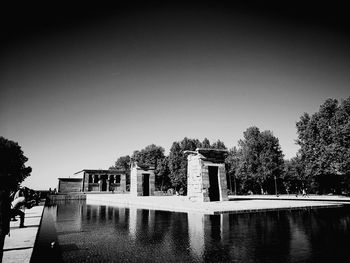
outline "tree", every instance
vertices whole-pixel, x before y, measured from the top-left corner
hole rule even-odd
[[[335,99],[327,99],[320,107],[319,111],[311,115],[304,113],[296,124],[297,128],[298,138],[297,142],[300,147],[299,154],[304,164],[306,176],[310,178],[312,187],[315,192],[330,193],[328,192],[339,193],[343,192],[350,193],[349,177],[350,173],[350,97],[340,102]]]
[[[169,164],[170,175],[169,175],[171,182],[172,186],[176,189],[178,189],[181,187],[185,187],[187,182],[186,183],[187,177],[187,170],[186,172],[187,167],[185,163],[185,159],[179,142],[173,142],[172,146],[170,150],[169,159]]]
[[[277,191],[276,187],[277,179],[283,174],[284,164],[283,154],[280,146],[278,138],[273,135],[271,131],[264,131],[260,133],[261,141],[263,146],[260,155],[261,168],[260,169],[260,177],[263,177],[266,187],[269,188],[269,192]]]
[[[206,138],[205,137],[201,144],[201,148],[211,148],[210,141]]]
[[[231,191],[232,192],[236,194],[237,192],[238,174],[241,157],[241,151],[237,150],[237,147],[232,147],[234,148],[230,149],[228,154],[225,160],[225,164],[227,177],[227,181],[228,187]]]
[[[30,176],[32,169],[30,166],[24,166],[28,159],[24,154],[21,148],[18,143],[10,140],[8,140],[1,136],[0,139],[0,178],[2,184],[7,183],[10,190],[15,190],[20,183],[27,177]]]
[[[115,163],[116,164],[108,169],[121,169],[125,170],[126,178],[126,184],[129,185],[130,183],[130,169],[131,159],[129,155],[125,155],[127,156],[123,156],[119,157]]]
[[[224,143],[225,142],[223,142],[219,140],[218,140],[212,144],[210,148],[217,149],[227,149],[227,148]]]
[[[157,173],[156,181],[157,182],[155,182],[159,189],[162,191],[166,190],[171,187],[170,176],[169,178],[170,173],[169,166],[169,158],[167,155],[165,158],[158,162],[155,172],[156,175]]]
[[[129,155],[125,155],[127,156],[123,156],[119,157],[115,163],[116,164],[109,169],[116,169],[120,168],[125,170],[128,171],[130,170],[130,165],[131,159]]]
[[[172,146],[170,150],[169,158],[169,162],[170,178],[172,186],[177,190],[183,188],[186,193],[187,187],[187,158],[183,152],[187,150],[194,151],[201,146],[201,142],[197,139],[190,139],[186,137],[182,141],[178,142],[173,142]]]
[[[164,165],[163,161],[165,157],[164,152],[164,148],[160,146],[156,146],[155,144],[152,144],[147,146],[143,149],[139,151],[134,151],[132,158],[131,156],[132,161],[137,161],[139,165],[145,165],[154,166],[155,170],[155,182],[156,188],[163,188],[161,187],[165,185],[161,185],[168,181],[167,180],[164,176],[167,176],[165,171],[162,166]]]
[[[285,160],[284,167],[284,171],[282,174],[283,185],[287,194],[294,193],[299,193],[301,189],[305,187],[307,188],[309,185],[309,183],[306,178],[304,172],[302,161],[299,155],[289,160]]]
[[[266,190],[269,192],[274,192],[274,181],[279,177],[283,170],[283,154],[279,144],[279,140],[274,136],[271,131],[266,131],[262,132],[256,127],[249,127],[244,133],[244,139],[238,142],[240,153],[241,151],[238,173],[242,181],[245,188],[248,188],[254,192],[259,189],[262,194]]]
[[[210,144],[210,141],[206,138],[205,137],[201,144],[200,142],[198,145],[198,140],[194,140],[197,141],[194,143],[198,146],[196,147],[204,148],[221,149],[227,149],[227,148],[224,143],[225,142],[223,142],[219,140],[218,140],[212,144]]]
[[[134,151],[134,152],[131,158],[133,161],[137,161],[140,165],[144,165],[157,166],[158,161],[164,159],[164,148],[160,146],[156,146],[155,144],[152,144],[147,146],[143,149],[139,151]]]

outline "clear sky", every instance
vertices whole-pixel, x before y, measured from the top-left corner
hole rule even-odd
[[[173,141],[186,137],[202,140],[206,137],[211,141],[220,139],[230,148],[235,146],[247,128],[254,125],[263,130],[270,129],[279,140],[286,159],[295,156],[298,148],[294,141],[297,137],[295,124],[303,112],[314,113],[328,96],[339,99],[349,97],[350,72],[349,33],[339,24],[344,20],[335,13],[325,18],[326,7],[321,9],[320,16],[309,15],[310,9],[303,10],[298,7],[271,10],[236,6],[201,4],[186,5],[182,4],[163,5],[153,4],[135,6],[122,4],[110,10],[96,9],[67,11],[63,8],[44,12],[23,10],[2,23],[7,41],[2,42],[0,56],[0,135],[19,143],[29,160],[27,164],[33,168],[32,175],[23,184],[35,189],[57,188],[58,177],[67,177],[82,169],[107,169],[120,156],[130,154],[152,143],[165,147],[167,154]]]

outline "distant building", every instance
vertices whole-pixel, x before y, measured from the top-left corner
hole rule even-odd
[[[74,174],[74,177],[70,178],[59,178],[58,193],[78,192],[111,192],[122,193],[126,192],[126,172],[123,170],[100,170],[84,169]]]
[[[59,182],[58,183],[58,192],[61,193],[82,192],[82,179],[80,178],[58,178]]]

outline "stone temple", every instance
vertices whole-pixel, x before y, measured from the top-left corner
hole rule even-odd
[[[59,178],[58,192],[62,193],[83,192],[105,192],[126,193],[126,173],[124,169],[102,170],[85,169],[75,173],[73,178]]]
[[[217,149],[197,148],[196,151],[185,151],[188,155],[188,166],[187,191],[187,195],[190,200],[207,202],[214,201],[228,201],[226,172],[225,167],[225,158],[228,153],[227,150]]]
[[[136,162],[135,162],[131,164],[130,181],[130,194],[134,196],[152,196],[154,195],[155,187],[155,176],[154,172],[155,168],[153,166],[141,165]]]

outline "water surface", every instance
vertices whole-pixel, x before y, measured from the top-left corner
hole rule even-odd
[[[350,238],[350,207],[338,208],[308,209],[238,214],[206,215],[198,213],[182,213],[98,205],[88,205],[83,201],[72,201],[48,206],[45,209],[39,234],[32,258],[32,262],[95,262],[332,262],[336,262],[348,257]]]

